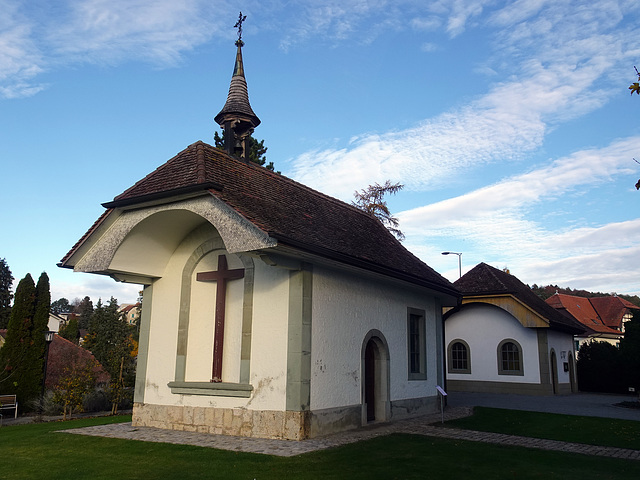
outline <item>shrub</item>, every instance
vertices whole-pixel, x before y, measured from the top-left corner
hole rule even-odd
[[[577,372],[579,389],[585,391],[611,393],[625,393],[627,390],[624,380],[624,365],[618,348],[611,344],[604,342],[594,341],[582,344],[578,353]]]

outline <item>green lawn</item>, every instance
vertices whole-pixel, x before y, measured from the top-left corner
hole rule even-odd
[[[607,446],[640,450],[640,421],[630,421],[613,419],[542,413],[483,407],[475,407],[473,416],[448,422],[445,426],[481,431],[502,433],[593,445]]]
[[[568,479],[576,478],[587,479],[640,478],[640,461],[629,461],[461,441],[438,439],[415,435],[391,435],[336,448],[288,458],[232,452],[196,447],[131,441],[57,433],[60,429],[127,421],[127,416],[64,422],[0,427],[0,479],[70,479],[218,479],[405,479],[418,478],[501,479],[505,478]]]

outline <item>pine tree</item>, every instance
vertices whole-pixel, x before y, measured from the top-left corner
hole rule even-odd
[[[76,316],[72,315],[65,326],[61,327],[59,333],[60,336],[76,344],[76,346],[79,342],[79,336],[80,338],[78,320]]]
[[[79,317],[79,329],[89,329],[89,325],[94,309],[93,304],[89,296],[85,296],[83,300],[76,304],[74,311]]]
[[[112,297],[106,305],[99,300],[89,323],[89,333],[85,338],[83,346],[88,349],[111,376],[110,389],[112,400],[116,405],[121,399],[125,388],[133,386],[135,379],[135,358],[133,354],[136,344],[132,337],[134,327],[129,327],[119,314],[117,300]]]
[[[248,136],[246,141],[247,143],[247,157],[250,161],[266,168],[271,171],[276,171],[273,162],[266,163],[266,154],[268,147],[264,146],[264,140],[258,141],[251,136]],[[219,135],[217,131],[214,134],[215,147],[225,151],[225,141],[223,136]]]
[[[72,307],[67,299],[63,297],[51,303],[51,312],[58,315],[63,314],[69,313],[72,311]]]
[[[11,288],[14,278],[5,259],[3,257],[0,261],[0,329],[6,329],[8,325],[11,311],[11,302],[13,298],[13,294],[11,292]]]

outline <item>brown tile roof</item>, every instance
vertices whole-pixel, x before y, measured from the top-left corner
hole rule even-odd
[[[182,192],[205,190],[227,204],[252,223],[282,244],[422,285],[453,296],[460,296],[451,283],[408,251],[376,218],[354,207],[252,163],[239,160],[210,145],[198,140],[104,206],[112,208],[135,204],[155,198],[169,197]]]
[[[547,304],[515,276],[490,266],[484,263],[480,263],[454,283],[465,297],[506,294],[511,295],[549,321],[551,327],[573,333],[579,333],[585,330],[573,319],[563,315]]]
[[[97,361],[91,352],[56,334],[49,348],[47,366],[46,387],[50,389],[55,387],[64,375],[67,367],[71,368],[75,365],[81,365],[87,362],[95,363],[92,369],[99,384],[103,384],[109,382],[110,376],[106,371]]]

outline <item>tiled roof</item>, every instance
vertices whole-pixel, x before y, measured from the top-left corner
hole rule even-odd
[[[608,296],[606,297],[599,297],[589,298],[592,304],[602,320],[606,325],[612,328],[621,328],[623,316],[627,313],[628,310],[640,310],[640,307],[637,306],[626,300],[616,296]]]
[[[484,263],[480,263],[454,283],[465,297],[508,294],[514,297],[549,321],[551,327],[578,333],[584,330],[574,319],[563,315],[547,304],[515,276],[490,266]]]
[[[354,207],[252,163],[239,160],[210,145],[198,140],[104,206],[110,208],[135,204],[157,197],[169,197],[182,191],[206,190],[224,202],[252,223],[282,244],[422,285],[458,297],[458,292],[451,283],[412,254],[374,217]]]
[[[567,312],[591,330],[598,333],[603,333],[617,335],[621,334],[620,328],[623,316],[627,309],[638,309],[638,307],[625,300],[618,297],[601,297],[589,298],[557,293],[545,300],[548,304],[559,310],[563,310]]]

